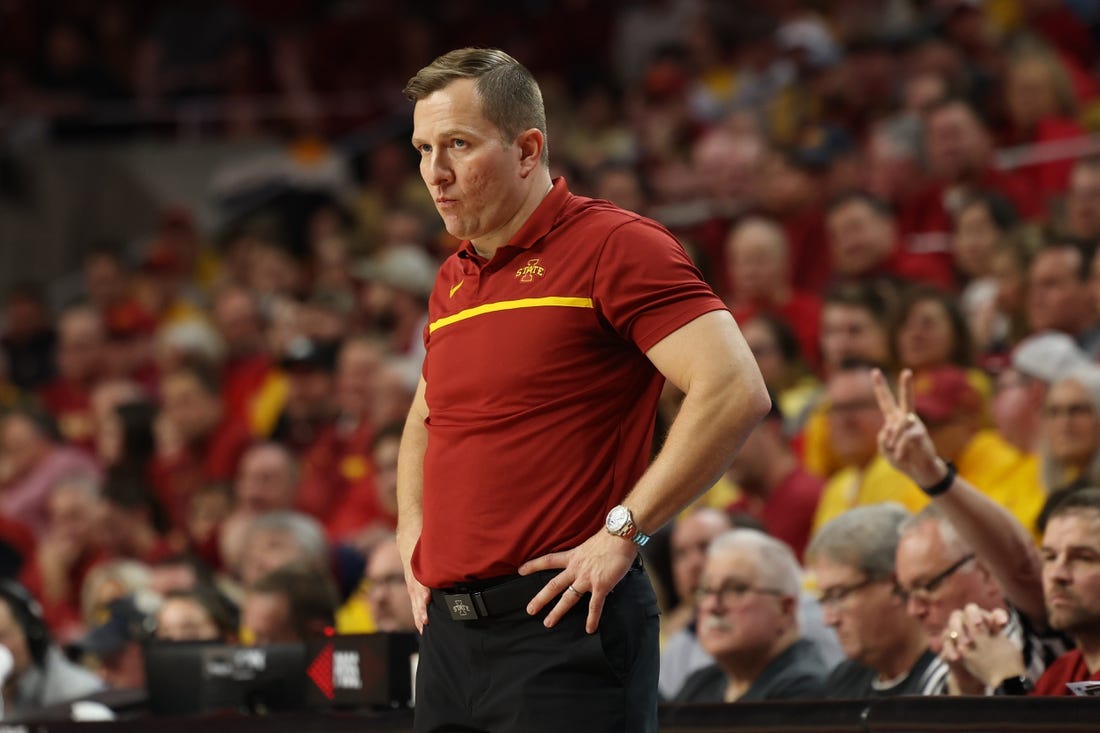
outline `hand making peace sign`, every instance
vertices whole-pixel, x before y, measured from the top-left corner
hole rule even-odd
[[[871,375],[873,387],[878,406],[884,417],[884,423],[878,434],[878,450],[895,468],[909,476],[918,486],[925,487],[932,486],[945,477],[948,471],[947,464],[940,458],[924,424],[913,411],[913,375],[911,370],[905,368],[899,376],[896,401],[881,370],[873,369]]]

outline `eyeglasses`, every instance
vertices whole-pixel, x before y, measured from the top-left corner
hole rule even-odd
[[[1072,403],[1064,405],[1049,404],[1042,407],[1042,416],[1048,419],[1054,419],[1060,416],[1065,416],[1071,418],[1076,418],[1086,416],[1091,416],[1095,413],[1092,405],[1087,403]]]
[[[374,578],[366,578],[362,586],[364,593],[369,594],[374,591],[386,588],[406,588],[406,582],[403,573],[395,573]]]
[[[700,603],[709,596],[714,595],[721,606],[727,606],[734,605],[744,599],[748,594],[753,593],[781,596],[788,595],[777,589],[759,587],[735,578],[727,578],[716,588],[701,586],[695,590],[695,601]]]
[[[962,557],[946,569],[927,581],[908,589],[898,586],[898,591],[907,601],[912,600],[922,603],[929,603],[932,599],[932,595],[947,579],[975,557],[973,552]]]
[[[867,578],[861,582],[847,585],[836,585],[822,591],[818,596],[818,601],[823,608],[828,607],[835,607],[841,604],[852,594],[873,584],[882,582],[886,579],[878,578]]]

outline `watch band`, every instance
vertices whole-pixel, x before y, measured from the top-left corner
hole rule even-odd
[[[1029,694],[1035,685],[1032,682],[1028,677],[1021,675],[1004,679],[994,690],[994,695],[1002,695],[1021,696]]]

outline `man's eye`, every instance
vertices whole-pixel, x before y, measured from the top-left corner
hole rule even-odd
[[[461,139],[455,139],[452,143],[454,147],[456,147],[460,148],[465,147],[466,143],[467,142]]]

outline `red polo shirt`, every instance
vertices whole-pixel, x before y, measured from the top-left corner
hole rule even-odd
[[[563,179],[559,180],[520,231],[487,262],[467,242],[442,265],[430,302],[425,365],[428,443],[424,462],[423,529],[412,561],[416,578],[430,587],[446,587],[465,579],[493,577],[513,573],[525,560],[577,546],[599,529],[608,510],[628,493],[648,463],[656,406],[663,380],[644,353],[682,325],[725,305],[703,281],[678,242],[661,225],[603,202],[571,195]]]

